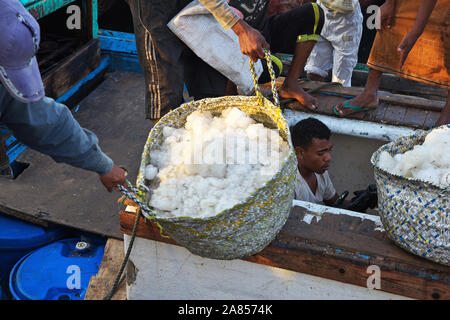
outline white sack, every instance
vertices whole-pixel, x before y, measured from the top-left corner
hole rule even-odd
[[[198,56],[204,61],[221,73],[234,83],[246,94],[250,94],[254,88],[253,79],[249,67],[249,57],[245,55],[241,52],[238,36],[230,29],[225,31],[219,23],[214,17],[198,0],[194,0],[172,19],[168,24],[169,29],[180,39]],[[259,77],[263,71],[260,59],[255,65],[256,76]]]

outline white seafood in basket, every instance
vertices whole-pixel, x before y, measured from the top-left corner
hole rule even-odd
[[[163,142],[160,148],[149,153],[153,165],[147,165],[145,172],[147,180],[157,179],[159,184],[153,189],[149,205],[162,211],[169,216],[184,216],[200,218],[213,216],[241,202],[277,173],[290,151],[288,143],[281,138],[277,130],[268,128],[257,122],[237,108],[230,108],[225,110],[219,115],[214,115],[208,111],[196,111],[188,116],[184,128],[175,128],[167,126],[163,128]]]
[[[385,170],[392,173],[403,176],[418,179],[432,183],[437,186],[445,188],[450,186],[450,127],[446,126],[433,130],[427,135],[423,144],[414,146],[413,149],[404,153],[399,153],[392,157],[387,151],[383,151],[380,155],[379,166]]]

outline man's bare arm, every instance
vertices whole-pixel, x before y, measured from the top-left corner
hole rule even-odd
[[[410,32],[412,32],[420,36],[423,32],[425,28],[429,18],[437,2],[437,0],[421,0],[414,26]]]
[[[427,24],[429,18],[438,0],[421,0],[416,19],[412,29],[410,31],[403,39],[399,45],[397,49],[400,53],[399,69],[402,69],[405,62],[410,52],[418,39],[422,34]]]

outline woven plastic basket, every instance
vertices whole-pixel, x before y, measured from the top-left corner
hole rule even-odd
[[[244,201],[212,217],[206,218],[178,217],[170,218],[152,207],[153,212],[145,218],[156,220],[162,227],[164,232],[191,252],[197,255],[208,258],[230,260],[255,254],[263,249],[274,239],[285,223],[290,212],[294,195],[294,179],[297,162],[291,141],[289,129],[279,107],[262,97],[255,82],[258,95],[253,97],[241,96],[235,96],[205,99],[188,103],[165,115],[151,130],[143,152],[139,174],[137,179],[138,199],[148,204],[150,194],[141,186],[146,185],[144,172],[147,165],[152,163],[150,156],[150,150],[157,148],[162,144],[162,127],[169,126],[179,128],[184,126],[188,115],[197,110],[207,110],[213,113],[219,113],[228,108],[236,107],[251,116],[254,120],[278,131],[281,137],[289,144],[290,152],[287,158],[282,164],[280,170],[261,187],[254,192]],[[275,80],[271,71],[274,89]]]
[[[398,245],[410,252],[430,260],[446,265],[450,265],[450,238],[449,209],[449,190],[421,180],[397,175],[386,171],[378,166],[380,155],[384,150],[393,155],[411,150],[416,145],[423,143],[428,132],[424,132],[415,135],[402,137],[381,147],[372,155],[371,162],[373,166],[378,193],[378,205],[380,212],[380,217],[388,236]]]

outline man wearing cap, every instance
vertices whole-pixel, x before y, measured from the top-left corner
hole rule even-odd
[[[0,125],[5,125],[19,141],[32,148],[51,157],[57,162],[63,162],[73,166],[98,173],[101,181],[110,193],[117,184],[125,185],[126,177],[125,171],[114,164],[110,158],[102,152],[98,144],[98,139],[95,134],[79,125],[67,107],[45,96],[43,84],[35,55],[38,49],[40,40],[40,29],[38,23],[28,12],[18,0],[0,0]]]

